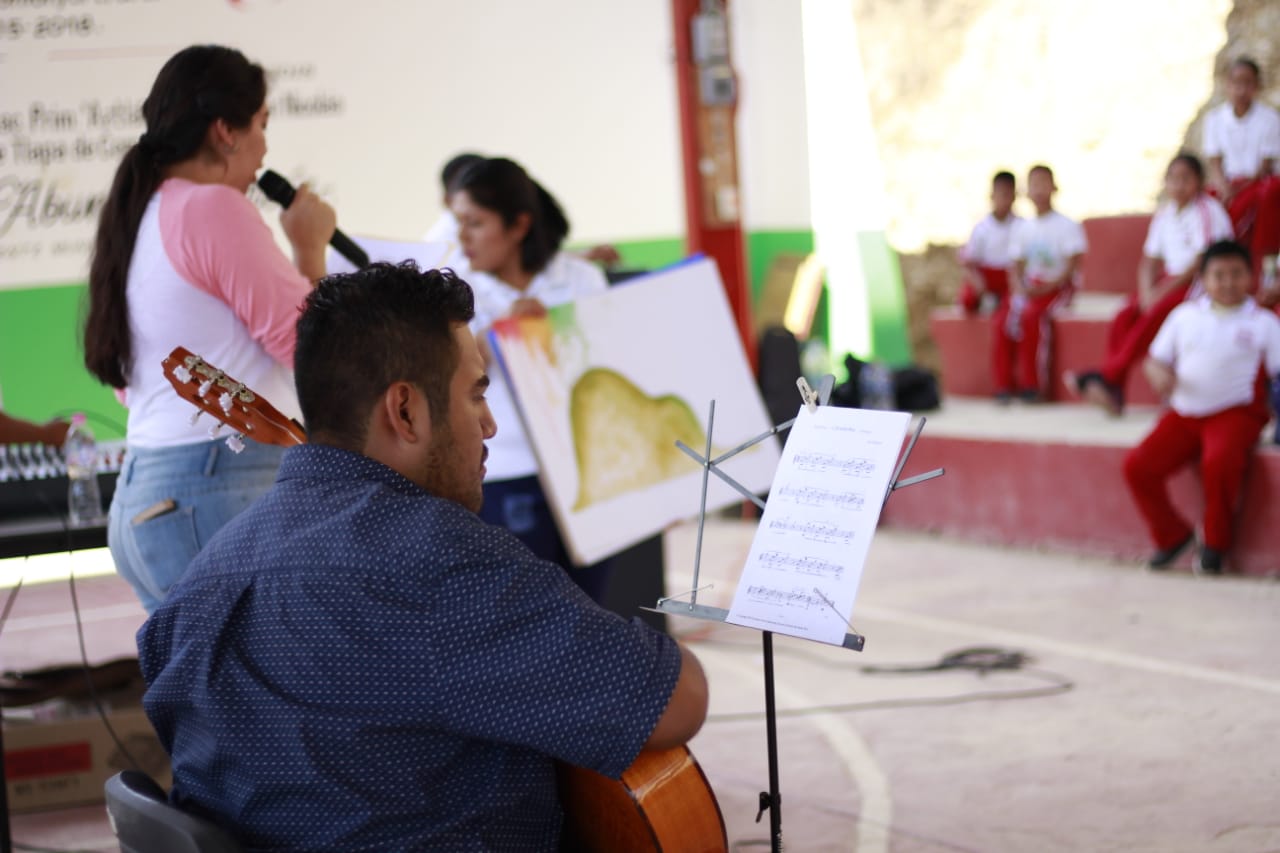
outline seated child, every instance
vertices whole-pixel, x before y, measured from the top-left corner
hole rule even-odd
[[[1016,195],[1016,180],[1012,172],[1002,171],[993,176],[991,197],[992,211],[976,224],[968,241],[958,254],[966,274],[957,299],[967,315],[976,315],[984,305],[990,312],[1006,299],[1008,294],[1008,268],[1012,260],[1010,251],[1015,227],[1022,220],[1011,211]]]
[[[1039,400],[1048,387],[1049,353],[1051,349],[1051,317],[1056,310],[1070,302],[1077,270],[1087,244],[1081,224],[1052,209],[1052,196],[1056,189],[1052,171],[1045,165],[1036,165],[1028,173],[1028,196],[1035,206],[1037,216],[1016,225],[1012,251],[1013,262],[1010,272],[1010,298],[993,314],[994,338],[993,366],[997,401],[1008,401],[1014,393],[1028,402]]]
[[[1204,491],[1203,541],[1196,565],[1201,572],[1221,574],[1224,555],[1232,545],[1232,518],[1250,456],[1269,417],[1264,378],[1280,375],[1280,317],[1259,307],[1250,296],[1252,269],[1248,250],[1238,243],[1223,240],[1208,247],[1203,254],[1201,277],[1207,295],[1177,306],[1155,337],[1145,369],[1153,388],[1171,404],[1151,432],[1125,459],[1124,476],[1157,550],[1148,562],[1152,569],[1165,569],[1193,542],[1193,529],[1169,501],[1166,480],[1186,464],[1199,460]]]
[[[1064,376],[1067,387],[1116,416],[1121,413],[1124,402],[1123,390],[1131,368],[1144,358],[1163,321],[1192,292],[1202,250],[1214,242],[1233,238],[1233,228],[1227,213],[1220,203],[1203,191],[1204,173],[1199,159],[1184,152],[1170,161],[1165,178],[1165,201],[1153,217],[1143,249],[1143,258],[1139,266],[1137,292],[1114,318],[1109,329],[1105,358],[1100,368],[1075,375],[1069,372]]]
[[[1274,175],[1277,160],[1280,156],[1280,113],[1256,99],[1261,80],[1259,67],[1253,60],[1242,56],[1228,66],[1227,101],[1207,113],[1204,121],[1203,146],[1209,169],[1209,190],[1221,200],[1230,214],[1238,240],[1250,249],[1259,266],[1264,258],[1275,256],[1280,246],[1280,179]]]

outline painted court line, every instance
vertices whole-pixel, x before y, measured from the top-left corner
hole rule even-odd
[[[815,714],[805,718],[805,722],[817,729],[839,757],[860,795],[860,805],[855,816],[856,836],[847,849],[852,853],[888,853],[892,814],[892,806],[888,779],[866,743],[854,728],[847,715]],[[746,661],[737,653],[718,650],[709,646],[697,646],[697,655],[708,662],[708,668],[718,672],[732,670],[741,681],[758,685],[763,698],[763,670],[761,665]],[[790,683],[775,668],[775,696],[779,703],[793,707],[813,707],[823,704]],[[780,791],[784,802],[796,802],[798,797],[784,789]],[[788,814],[784,807],[782,827],[783,841],[787,840]],[[779,755],[779,762],[785,765],[786,755]],[[762,740],[760,749],[767,748]]]
[[[1100,663],[1273,694],[1280,694],[1280,680],[1179,663],[1050,638],[1035,634],[994,628],[989,625],[937,618],[892,608],[858,605],[855,609],[855,618],[873,619],[945,633],[978,638],[986,642],[997,642],[1024,646]]]

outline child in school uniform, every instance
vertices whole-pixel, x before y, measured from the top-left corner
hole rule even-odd
[[[1063,377],[1068,388],[1116,416],[1122,412],[1124,403],[1123,389],[1131,369],[1143,360],[1163,321],[1189,295],[1200,295],[1194,285],[1199,269],[1200,254],[1210,244],[1233,237],[1233,227],[1227,212],[1217,200],[1203,191],[1205,170],[1197,157],[1183,152],[1171,160],[1165,178],[1166,201],[1159,207],[1150,225],[1138,271],[1138,292],[1132,296],[1110,324],[1104,362],[1098,369],[1075,374],[1068,372]]]
[[[1262,79],[1259,67],[1251,58],[1239,57],[1229,65],[1226,91],[1228,100],[1206,114],[1203,133],[1203,151],[1208,161],[1209,191],[1219,198],[1227,209],[1233,222],[1237,239],[1248,248],[1260,266],[1266,258],[1274,258],[1280,248],[1280,180],[1275,173],[1280,154],[1280,112],[1256,99]]]
[[[1049,354],[1051,350],[1051,318],[1055,311],[1069,303],[1079,265],[1087,246],[1083,226],[1053,208],[1052,197],[1056,189],[1052,171],[1048,166],[1036,165],[1028,173],[1028,196],[1035,206],[1036,217],[1018,223],[1014,233],[1009,284],[1011,297],[995,312],[993,365],[997,401],[1006,402],[1015,394],[1025,401],[1036,402],[1048,388]]]
[[[992,311],[1008,298],[1008,268],[1012,262],[1011,251],[1015,228],[1023,220],[1011,211],[1016,195],[1016,178],[1010,171],[1000,171],[993,177],[991,197],[992,211],[976,224],[968,241],[959,254],[965,276],[957,299],[967,315],[976,315],[985,306]]]
[[[1233,540],[1232,519],[1250,456],[1269,417],[1266,395],[1267,378],[1280,374],[1280,317],[1259,307],[1249,294],[1253,282],[1249,251],[1238,243],[1222,240],[1205,249],[1200,272],[1206,295],[1175,307],[1153,342],[1144,369],[1153,387],[1171,405],[1149,435],[1127,455],[1124,465],[1125,479],[1157,549],[1148,563],[1152,569],[1165,569],[1194,541],[1193,529],[1171,504],[1167,491],[1167,479],[1186,464],[1199,460],[1205,505],[1202,543],[1196,566],[1202,573],[1219,574]]]

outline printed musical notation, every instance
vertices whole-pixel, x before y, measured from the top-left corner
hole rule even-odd
[[[811,507],[827,507],[849,511],[861,511],[865,505],[865,494],[858,492],[836,491],[808,486],[784,486],[773,495],[785,501]]]
[[[838,578],[843,574],[844,567],[838,563],[810,556],[801,556],[779,551],[770,551],[760,555],[759,561],[761,565],[771,569],[808,575],[823,576]]]
[[[837,644],[842,643],[878,518],[881,496],[886,493],[910,417],[904,413],[821,407],[812,412],[802,408],[792,428],[728,616],[731,623]]]
[[[757,585],[747,586],[747,597],[754,602],[786,607],[808,609],[812,607],[825,608],[827,604],[822,597],[814,592],[808,592],[799,589],[787,590],[772,587]]]
[[[803,521],[788,517],[770,520],[769,524],[770,530],[798,535],[811,541],[846,545],[850,543],[855,535],[853,530],[834,524],[816,521]]]
[[[865,479],[874,474],[877,466],[873,461],[863,458],[851,458],[825,453],[804,453],[795,455],[794,466],[801,471],[840,475]]]

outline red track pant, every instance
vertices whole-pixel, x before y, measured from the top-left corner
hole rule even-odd
[[[1248,462],[1267,419],[1265,411],[1255,403],[1230,409],[1204,417],[1185,417],[1169,410],[1152,431],[1125,459],[1124,472],[1128,485],[1157,549],[1173,548],[1192,532],[1191,526],[1173,507],[1167,493],[1167,478],[1187,464],[1199,459],[1205,499],[1204,544],[1219,551],[1229,550],[1233,540],[1232,522]]]
[[[1272,175],[1256,179],[1232,181],[1237,190],[1227,207],[1238,240],[1251,250],[1256,272],[1260,267],[1260,257],[1277,254],[1280,247],[1280,178]]]
[[[1130,370],[1144,359],[1160,327],[1168,316],[1185,298],[1190,284],[1172,290],[1145,312],[1140,308],[1137,296],[1133,296],[1113,319],[1109,328],[1106,357],[1099,371],[1106,382],[1123,389]]]
[[[983,281],[984,290],[995,294],[1002,304],[1008,297],[1008,274],[1006,268],[980,267],[978,269]],[[982,293],[967,277],[960,290],[958,300],[967,315],[974,315],[979,311]]]
[[[1052,343],[1052,316],[1055,311],[1069,303],[1072,288],[1062,287],[1054,291],[1026,298],[1017,316],[1011,322],[1012,298],[1003,301],[992,317],[993,369],[997,392],[1026,391],[1046,391],[1051,387],[1049,383],[1050,359]]]

